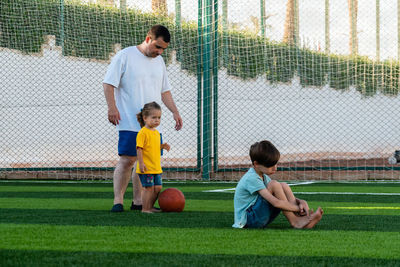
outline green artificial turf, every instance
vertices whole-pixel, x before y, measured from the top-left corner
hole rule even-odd
[[[164,188],[177,186],[185,195],[186,201],[185,210],[180,213],[145,214],[129,210],[132,192],[130,187],[126,193],[125,212],[116,214],[108,212],[112,205],[112,183],[68,182],[12,182],[0,181],[0,266],[7,266],[120,266],[124,265],[157,266],[346,266],[400,266],[400,198],[400,183],[385,184],[377,183],[319,183],[291,186],[297,197],[308,200],[311,208],[323,207],[325,212],[322,220],[313,230],[293,230],[281,214],[268,228],[259,230],[233,229],[233,191],[205,192],[210,190],[235,188],[235,183],[165,183]],[[378,193],[391,193],[394,195],[382,195]],[[324,194],[320,192],[328,192],[336,194]]]

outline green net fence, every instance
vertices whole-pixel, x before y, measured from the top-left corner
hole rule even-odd
[[[107,109],[101,83],[111,59],[119,49],[142,43],[151,25],[162,24],[170,29],[173,39],[164,54],[173,95],[184,122],[183,130],[175,132],[172,115],[163,105],[163,137],[171,146],[171,151],[163,155],[162,162],[165,179],[237,180],[251,164],[248,153],[251,144],[264,139],[272,141],[282,153],[277,178],[282,179],[326,180],[337,179],[400,179],[400,98],[399,93],[400,71],[400,18],[400,1],[314,0],[295,0],[279,1],[257,0],[242,1],[238,0],[81,0],[1,0],[0,5],[0,159],[0,178],[45,178],[110,179],[117,161],[117,132],[107,119]]]

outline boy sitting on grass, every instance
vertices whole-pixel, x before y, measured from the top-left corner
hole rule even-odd
[[[268,175],[274,174],[277,169],[277,164],[280,157],[280,153],[274,145],[268,141],[261,141],[252,145],[250,149],[250,156],[253,166],[240,180],[236,188],[234,198],[234,228],[264,228],[276,218],[281,210],[293,228],[312,228],[322,219],[323,211],[319,206],[316,212],[310,211],[306,201],[296,198],[288,185],[271,179]]]

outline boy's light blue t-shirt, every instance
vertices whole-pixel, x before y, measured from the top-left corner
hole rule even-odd
[[[268,176],[264,174],[264,178],[263,181],[253,168],[250,168],[246,174],[241,178],[235,190],[234,199],[234,223],[231,227],[238,228],[242,228],[246,225],[247,221],[247,215],[246,210],[250,207],[255,204],[258,196],[258,191],[267,187],[268,183],[272,180]]]

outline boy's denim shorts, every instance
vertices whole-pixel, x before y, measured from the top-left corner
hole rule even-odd
[[[277,208],[272,205],[261,196],[259,195],[255,204],[246,210],[247,216],[247,222],[245,226],[245,228],[263,228],[265,227],[275,219],[279,214],[281,210]]]
[[[118,155],[121,156],[137,156],[136,144],[136,140],[138,132],[128,131],[119,131],[118,150]],[[162,143],[162,134],[160,134],[161,145]],[[161,150],[161,155],[163,155],[163,150]]]
[[[160,174],[138,174],[139,177],[142,185],[144,187],[151,187],[157,185],[162,185],[162,175]]]

